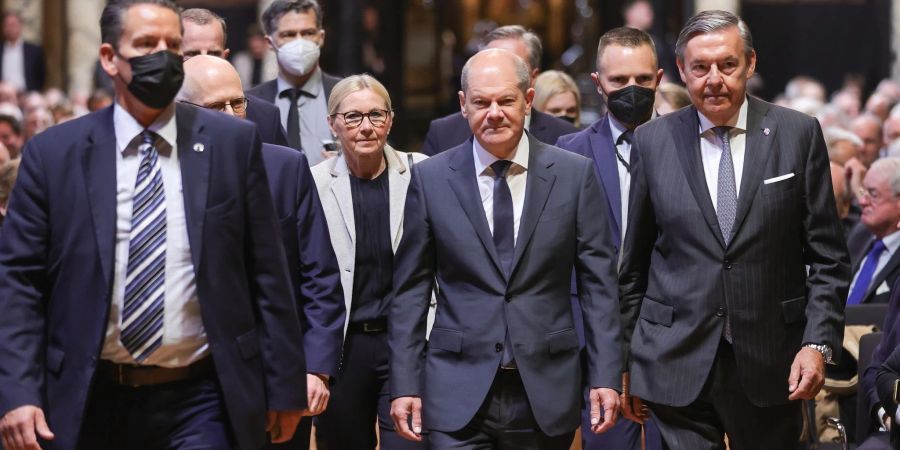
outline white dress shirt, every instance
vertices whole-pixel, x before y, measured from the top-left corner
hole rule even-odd
[[[159,160],[166,199],[166,245],[163,344],[145,359],[142,364],[169,367],[187,366],[210,353],[202,321],[188,236],[182,187],[182,176],[178,158],[176,121],[173,106],[148,128],[160,136],[168,145],[159,147]],[[127,269],[134,191],[141,158],[135,147],[128,144],[143,132],[143,127],[119,104],[115,102],[113,114],[116,143],[116,228],[115,259],[112,301],[101,358],[118,363],[135,364],[134,358],[120,342],[121,318]]]
[[[719,166],[722,153],[722,143],[713,129],[715,125],[701,113],[698,112],[700,126],[700,147],[702,160],[706,181],[713,206],[717,211],[718,177]],[[729,134],[730,138],[729,142],[732,155],[735,173],[736,193],[739,199],[745,152],[748,106],[746,97],[737,114],[728,121],[727,125],[732,127]]]
[[[620,189],[621,218],[620,235],[621,239],[620,246],[624,239],[627,228],[627,224],[631,176],[628,168],[622,162],[619,158],[616,158],[619,185]],[[615,145],[621,135],[627,130],[626,126],[622,124],[609,113],[609,123],[613,145],[625,161],[630,161],[631,149],[631,144],[623,140],[620,145]],[[620,259],[622,254],[620,251]]]
[[[13,43],[4,42],[4,46],[2,62],[2,80],[11,84],[17,91],[24,92],[26,88],[24,61],[24,46],[22,38]]]
[[[527,169],[530,150],[527,134],[523,133],[516,149],[508,158],[512,163],[507,170],[507,182],[509,186],[512,198],[514,218],[514,243],[516,243],[523,209],[526,189]],[[493,234],[493,207],[494,173],[490,166],[499,159],[481,146],[477,139],[473,139],[474,167],[483,208],[492,234]]]
[[[885,246],[885,251],[881,252],[871,281],[873,281],[900,247],[900,231],[895,231],[882,239]],[[861,265],[854,275],[848,292],[852,292],[855,285],[861,269],[868,255],[868,250],[859,264]]]
[[[316,68],[311,76],[304,85],[300,87],[302,91],[311,95],[299,95],[298,104],[300,124],[301,146],[310,166],[313,166],[324,160],[322,153],[325,144],[334,142],[327,120],[327,102],[322,81],[322,72],[320,68]],[[281,113],[281,121],[287,133],[288,128],[287,123],[290,106],[290,98],[280,96],[283,91],[294,87],[280,75],[277,78],[277,91],[275,102]]]

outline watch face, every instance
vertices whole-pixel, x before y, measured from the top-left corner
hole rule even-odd
[[[896,379],[894,383],[893,396],[893,400],[895,404],[900,404],[900,397],[897,396],[900,395],[900,392],[897,391],[900,390],[900,379]]]

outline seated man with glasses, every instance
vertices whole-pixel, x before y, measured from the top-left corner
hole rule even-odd
[[[307,372],[308,416],[317,415],[325,410],[330,397],[329,382],[336,375],[341,349],[345,319],[345,307],[336,256],[330,244],[327,224],[306,158],[303,153],[290,148],[269,144],[262,144],[262,156],[268,177],[270,191],[280,220],[283,240],[303,331]],[[198,55],[184,62],[185,77],[183,86],[177,97],[178,101],[244,118],[248,104],[237,72],[226,60],[212,56]],[[311,417],[306,417],[300,423],[291,442],[280,448],[305,449],[309,446]]]

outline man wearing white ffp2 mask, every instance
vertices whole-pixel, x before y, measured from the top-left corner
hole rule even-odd
[[[281,110],[281,119],[287,134],[287,139],[290,146],[304,151],[311,166],[330,156],[325,147],[333,142],[327,119],[327,100],[333,87],[340,79],[325,73],[319,68],[320,47],[325,43],[325,32],[322,26],[321,8],[315,0],[274,0],[262,14],[262,24],[271,48],[276,53],[279,69],[278,77],[251,89],[248,93],[274,103]]]

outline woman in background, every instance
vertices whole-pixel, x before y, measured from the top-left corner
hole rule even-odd
[[[532,106],[539,111],[568,121],[580,128],[581,95],[574,80],[566,73],[555,70],[549,70],[540,74],[535,80],[535,95]]]

